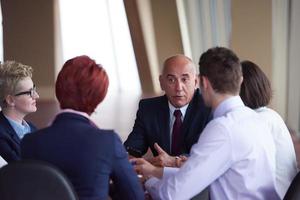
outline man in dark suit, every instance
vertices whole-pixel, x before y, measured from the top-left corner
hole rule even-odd
[[[195,67],[191,59],[183,55],[176,55],[169,58],[164,62],[163,71],[159,78],[162,90],[165,91],[165,95],[148,99],[144,99],[140,101],[133,130],[132,130],[124,144],[129,154],[135,157],[140,157],[144,155],[150,146],[152,152],[155,157],[152,161],[158,163],[158,159],[161,165],[168,166],[174,166],[175,162],[175,156],[178,156],[182,154],[189,154],[192,145],[197,142],[201,132],[210,119],[210,109],[205,106],[201,95],[198,88],[197,90],[198,81]],[[176,139],[177,147],[174,147],[174,137],[173,137],[176,118],[172,115],[176,109],[181,111],[180,133]],[[168,156],[162,155],[158,152],[160,146]],[[172,148],[177,148],[177,151],[176,151]]]

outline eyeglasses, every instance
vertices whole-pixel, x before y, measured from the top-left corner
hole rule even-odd
[[[33,87],[33,88],[30,89],[30,90],[22,92],[20,92],[14,95],[14,96],[27,95],[31,95],[29,96],[33,98],[36,93],[37,93],[35,84]]]

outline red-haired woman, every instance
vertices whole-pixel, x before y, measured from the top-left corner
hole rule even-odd
[[[109,83],[107,74],[104,69],[93,60],[86,56],[80,56],[69,60],[65,63],[57,78],[56,85],[56,95],[61,107],[62,111],[55,119],[51,126],[25,137],[21,144],[21,149],[22,157],[26,159],[33,159],[47,161],[59,167],[69,178],[73,184],[80,199],[92,199],[94,200],[107,199],[110,179],[113,180],[117,193],[124,199],[144,199],[142,188],[132,167],[127,158],[127,154],[117,134],[110,130],[103,130],[96,127],[91,121],[89,117],[93,112],[98,104],[103,100],[106,95]]]

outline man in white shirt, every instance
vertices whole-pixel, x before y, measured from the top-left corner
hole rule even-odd
[[[242,81],[242,73],[239,59],[231,50],[220,47],[216,47],[210,49],[203,54],[200,59],[200,86],[204,100],[206,105],[212,107],[213,111],[213,119],[206,127],[203,131],[198,141],[192,148],[190,156],[181,168],[159,168],[153,166],[143,159],[132,159],[136,164],[135,169],[149,179],[145,183],[145,187],[149,192],[153,199],[189,199],[210,185],[210,194],[211,200],[218,199],[249,199],[253,200],[258,199],[270,199],[274,200],[279,199],[278,195],[275,190],[275,148],[271,133],[267,126],[257,113],[244,105],[239,95],[240,86]]]

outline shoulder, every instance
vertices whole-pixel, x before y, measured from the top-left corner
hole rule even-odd
[[[153,97],[149,98],[145,98],[140,100],[140,104],[145,105],[143,104],[148,105],[153,105],[160,104],[162,102],[167,102],[167,97],[164,95],[162,96]]]
[[[13,129],[8,121],[1,112],[0,117],[0,136],[5,136],[10,132],[15,132],[14,129]]]
[[[267,107],[263,107],[255,110],[260,116],[267,118],[271,117],[273,118],[282,119],[280,115],[275,111]]]
[[[0,139],[6,139],[4,140],[8,139],[10,140],[12,136],[11,136],[10,132],[12,133],[14,133],[14,130],[13,129],[10,131],[5,127],[4,127],[2,123],[0,123]]]
[[[113,130],[111,129],[101,129],[94,127],[91,128],[96,132],[94,133],[96,133],[102,137],[105,137],[110,138],[114,140],[120,139],[119,138],[118,134]]]
[[[67,130],[61,128],[57,129],[57,127],[50,126],[36,131],[25,135],[23,139],[22,138],[22,143],[27,144],[29,144],[43,142],[51,143],[57,141],[57,137],[62,137],[66,139],[68,136],[70,138],[68,139],[70,143],[77,142],[81,140],[88,141],[90,141],[91,144],[95,144],[107,146],[111,146],[117,141],[119,143],[120,139],[116,132],[112,130],[99,129],[99,128],[92,126],[88,125],[90,126],[82,127],[76,127],[73,131],[75,132],[70,132],[70,130],[65,134],[63,133]]]
[[[192,100],[189,105],[189,107],[190,107],[197,112],[202,113],[204,115],[209,115],[211,111],[211,109],[205,105],[202,95],[203,94],[201,94],[199,89],[196,89]]]
[[[116,143],[123,146],[121,140],[120,136],[113,130],[104,129],[100,129],[95,127],[92,127],[89,137],[91,137],[91,139],[101,141],[101,143],[105,144],[106,145],[112,146],[116,145]]]
[[[86,136],[91,138],[92,139],[100,138],[101,140],[106,141],[106,142],[115,140],[119,139],[119,137],[117,133],[114,130],[110,129],[103,129],[93,126],[89,124],[86,126],[82,127],[78,127],[77,131],[87,134],[81,134]]]
[[[214,132],[219,134],[221,133],[228,136],[231,140],[238,141],[243,141],[252,137],[268,130],[266,124],[255,111],[245,106],[240,106],[242,107],[237,107],[222,116],[218,117],[209,122],[207,126],[210,132]]]
[[[200,107],[207,108],[205,104],[201,93],[199,89],[196,89],[194,93],[194,95],[192,101],[192,105],[196,105]]]
[[[0,113],[0,119],[1,123],[2,121],[6,121],[6,119],[2,111]]]
[[[275,111],[269,108],[265,107],[256,110],[259,115],[262,119],[268,123],[268,124],[272,129],[281,127],[281,129],[286,129],[287,131],[287,128],[285,123],[281,116]]]
[[[127,154],[123,145],[120,137],[114,130],[100,129],[93,127],[94,130],[91,139],[94,140],[98,140],[100,145],[104,147],[106,148],[104,149],[110,150],[112,151],[115,158],[123,158],[127,157]]]
[[[141,99],[139,103],[139,109],[141,110],[145,109],[151,111],[151,110],[155,110],[160,107],[163,107],[168,106],[168,100],[166,96],[164,95],[165,96],[161,96],[149,98]]]
[[[8,120],[6,119],[2,112],[0,112],[0,128],[5,128],[3,127],[7,124],[9,124]]]
[[[110,148],[114,150],[113,151],[116,159],[117,158],[123,158],[127,157],[127,154],[123,145],[120,137],[115,131],[111,130],[105,130],[101,129],[99,130],[100,132],[98,133],[102,134],[103,139],[105,142],[105,145],[109,144]],[[108,141],[105,141],[106,139]]]
[[[42,136],[43,138],[43,133],[45,132],[49,132],[47,131],[51,132],[51,130],[49,130],[49,127],[44,128],[37,130],[34,125],[31,125],[33,124],[26,122],[30,125],[32,132],[31,132],[27,134],[25,134],[25,135],[21,141],[21,143],[26,143],[32,140],[32,139],[35,140],[35,138],[38,138]]]
[[[0,121],[0,134],[2,134],[2,132],[6,132],[5,124],[7,124],[7,122]]]
[[[37,127],[31,122],[27,122],[31,129],[31,132],[33,132],[37,130]]]
[[[233,109],[222,116],[212,120],[212,122],[220,125],[227,129],[231,130],[232,128],[241,126],[243,124],[248,124],[256,122],[258,122],[259,125],[261,122],[259,115],[253,110],[245,106],[244,106]]]

